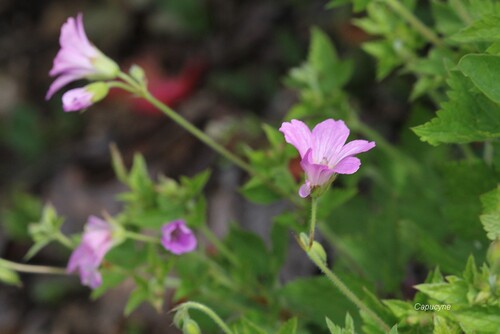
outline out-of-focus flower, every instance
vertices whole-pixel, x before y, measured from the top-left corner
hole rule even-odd
[[[112,60],[106,56],[92,44],[91,44],[86,35],[83,25],[83,17],[81,13],[75,18],[71,17],[63,24],[61,29],[60,42],[61,47],[54,60],[53,66],[50,72],[50,76],[57,77],[48,90],[46,97],[47,100],[57,91],[69,83],[79,79],[100,80],[114,79],[120,71],[118,65]]]
[[[291,122],[284,122],[279,130],[284,134],[286,142],[293,145],[298,151],[301,157],[301,165],[306,175],[306,182],[300,187],[299,194],[302,197],[308,197],[314,189],[327,184],[332,181],[336,174],[354,174],[359,168],[362,162],[353,155],[368,151],[374,147],[376,142],[371,142],[364,140],[355,140],[345,144],[350,132],[342,120],[336,121],[332,119],[328,119],[314,126],[312,132],[306,124],[298,120],[291,120]]]
[[[62,98],[63,106],[64,111],[68,112],[77,111],[88,108],[93,104],[103,99],[107,94],[109,90],[108,85],[102,82],[97,82],[88,85],[82,88],[78,88],[72,89],[63,94]]]
[[[113,227],[107,222],[95,216],[90,216],[87,221],[81,243],[73,252],[69,260],[67,268],[69,274],[78,270],[82,284],[90,287],[94,289],[101,285],[102,279],[98,269],[106,253],[111,249],[114,244],[113,237]]]
[[[184,220],[176,220],[162,226],[162,237],[161,241],[164,248],[175,254],[179,255],[185,253],[193,251],[197,245],[197,240],[191,229],[188,228]]]

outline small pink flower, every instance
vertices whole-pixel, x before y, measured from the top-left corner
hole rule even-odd
[[[336,121],[332,119],[328,119],[315,126],[311,132],[307,125],[301,121],[297,120],[291,120],[291,122],[284,122],[279,130],[284,134],[286,142],[293,145],[298,151],[302,159],[301,165],[306,175],[306,181],[300,188],[299,195],[304,198],[310,195],[313,189],[329,183],[336,174],[354,174],[359,168],[362,162],[353,155],[371,150],[375,146],[375,142],[369,142],[365,140],[355,140],[345,144],[350,132],[342,120]]]
[[[191,229],[188,228],[184,220],[176,220],[162,226],[162,237],[161,241],[164,248],[177,255],[193,251],[197,245],[197,240]]]
[[[106,83],[102,82],[94,82],[82,88],[78,88],[72,89],[68,91],[64,94],[62,98],[64,111],[69,112],[76,111],[88,108],[95,103],[103,99],[108,93],[109,87]]]
[[[102,279],[98,269],[105,255],[112,247],[114,243],[112,236],[113,228],[109,223],[95,216],[90,216],[87,222],[81,243],[73,252],[69,260],[67,268],[69,274],[78,270],[82,284],[90,287],[94,289],[101,285]]]
[[[68,112],[77,111],[90,107],[93,103],[93,94],[84,88],[76,88],[70,90],[63,94],[62,98],[63,106],[64,111]]]
[[[117,64],[107,57],[92,44],[91,44],[86,35],[83,25],[83,18],[81,12],[76,18],[70,17],[61,28],[60,43],[61,48],[55,58],[52,69],[49,73],[52,76],[57,77],[48,90],[46,97],[47,100],[57,91],[69,83],[81,79],[102,80],[115,78],[119,72],[119,68]]]

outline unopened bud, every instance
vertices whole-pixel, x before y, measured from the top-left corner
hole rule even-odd
[[[188,319],[184,321],[183,328],[183,334],[201,334],[201,331],[198,325],[195,321],[191,319]]]

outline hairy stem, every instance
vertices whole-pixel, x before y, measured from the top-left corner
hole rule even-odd
[[[224,322],[213,310],[206,306],[200,303],[194,302],[186,302],[177,307],[176,310],[185,309],[195,309],[200,311],[204,313],[212,319],[222,330],[225,334],[233,334],[232,330],[227,326]]]
[[[312,197],[311,202],[311,217],[310,221],[309,240],[309,247],[311,247],[314,241],[315,229],[316,223],[317,207],[317,203],[318,199],[316,197]]]
[[[217,237],[207,226],[203,225],[201,228],[202,231],[207,240],[213,244],[221,254],[225,257],[234,265],[238,265],[238,262],[236,258],[231,252]]]
[[[160,239],[146,235],[143,234],[130,231],[125,231],[125,236],[128,238],[133,239],[139,241],[150,243],[160,243]]]
[[[27,273],[46,274],[67,275],[66,269],[64,268],[47,266],[23,264],[10,261],[4,259],[0,259],[0,267],[7,268],[19,272]]]
[[[373,319],[384,331],[388,332],[390,331],[390,327],[373,311],[354,294],[341,279],[330,270],[327,266],[325,262],[318,257],[314,251],[310,250],[306,250],[306,252],[309,257],[316,265],[327,277],[340,292],[354,304],[363,312]]]

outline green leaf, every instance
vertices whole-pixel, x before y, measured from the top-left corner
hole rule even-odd
[[[440,302],[444,302],[452,305],[455,304],[467,303],[466,296],[468,291],[468,287],[464,280],[458,280],[453,283],[443,283],[423,284],[419,284],[415,286],[416,289],[422,292],[432,298]]]
[[[334,324],[327,316],[326,319],[326,323],[329,330],[331,334],[355,334],[354,325],[353,319],[352,318],[349,313],[347,313],[345,319],[345,327],[343,328]]]
[[[465,76],[469,77],[477,88],[493,101],[500,104],[500,87],[498,84],[498,79],[500,76],[500,56],[483,54],[467,54],[458,62],[458,67]]]
[[[398,326],[396,325],[394,325],[391,329],[389,333],[390,334],[398,334]]]
[[[496,240],[494,239],[500,238],[500,187],[497,188],[481,196],[481,200],[483,207],[483,213],[480,217],[481,222],[484,228],[487,233],[487,237],[491,240]]]
[[[351,62],[343,62],[338,60],[337,53],[328,35],[318,28],[316,27],[311,30],[311,42],[308,57],[308,63],[315,71],[318,76],[319,76],[320,86],[324,93],[328,93],[343,86],[350,78],[353,67]]]
[[[498,333],[499,326],[500,322],[500,307],[478,307],[474,307],[462,310],[458,310],[454,312],[454,316],[466,333],[471,333],[475,332],[484,333]]]
[[[281,199],[281,195],[276,193],[269,189],[269,186],[262,181],[260,177],[252,177],[241,189],[242,194],[248,199],[256,203],[265,204],[269,204]]]
[[[102,284],[97,288],[92,291],[91,295],[91,299],[94,300],[98,299],[100,297],[110,289],[115,287],[124,281],[127,277],[124,273],[119,271],[115,271],[112,269],[108,269],[102,268],[100,272],[102,276]]]
[[[297,318],[293,318],[289,320],[282,325],[278,332],[278,334],[295,334],[297,330]]]
[[[500,41],[500,17],[497,15],[489,15],[481,18],[453,36],[452,35],[452,39],[458,42],[465,43],[490,42]]]
[[[403,63],[402,59],[397,55],[394,49],[393,42],[386,40],[382,41],[377,41],[364,43],[362,47],[364,51],[371,55],[377,59],[377,80],[381,80],[387,76],[391,71]]]
[[[2,282],[9,285],[13,285],[18,287],[22,287],[22,283],[17,272],[11,270],[5,267],[0,266],[0,282]]]
[[[432,12],[434,19],[436,30],[446,36],[456,33],[463,28],[463,22],[457,14],[449,4],[438,0],[431,0],[431,6]]]
[[[448,321],[443,317],[436,314],[434,316],[434,329],[433,334],[458,334],[462,333],[458,325],[450,321]]]
[[[130,295],[127,303],[124,310],[124,315],[127,316],[129,315],[138,307],[144,302],[148,300],[149,296],[149,292],[148,291],[145,287],[141,286],[137,286],[131,293]]]
[[[450,89],[448,92],[449,100],[441,104],[441,109],[437,113],[437,117],[424,124],[411,129],[419,136],[421,140],[426,141],[433,145],[438,145],[444,143],[467,143],[475,141],[483,141],[488,139],[500,137],[500,106],[495,103],[482,94],[477,91],[470,80],[458,72],[451,72],[448,82]]]

